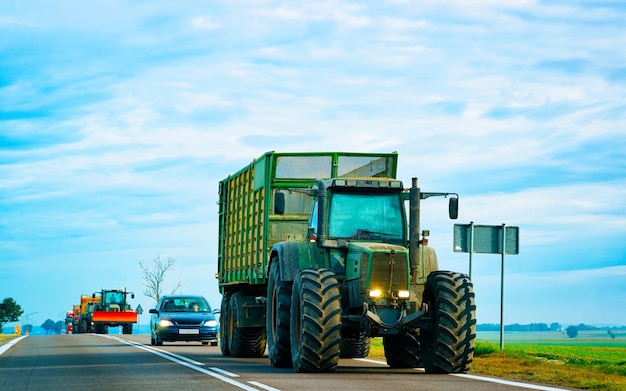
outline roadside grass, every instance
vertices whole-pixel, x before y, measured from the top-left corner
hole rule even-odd
[[[12,334],[0,334],[0,345],[1,345],[10,340],[14,338],[18,337],[18,335]]]
[[[601,391],[611,391],[626,390],[626,340],[614,341],[594,337],[577,339],[561,338],[532,341],[519,341],[506,344],[501,352],[499,344],[488,341],[477,341],[474,360],[471,365],[470,374],[489,376],[567,387]],[[382,338],[373,338],[369,358],[385,360]]]

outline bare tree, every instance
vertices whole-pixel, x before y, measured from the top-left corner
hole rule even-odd
[[[164,261],[159,255],[152,259],[150,263],[146,265],[141,262],[139,264],[142,271],[143,285],[145,286],[144,295],[152,298],[158,302],[162,295],[164,290],[164,285],[167,272],[174,269],[176,262],[176,258],[172,257],[168,257]],[[183,286],[179,279],[177,283],[170,292],[173,294]]]

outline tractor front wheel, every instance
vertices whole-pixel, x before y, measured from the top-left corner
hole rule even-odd
[[[298,372],[325,372],[334,371],[337,367],[340,353],[341,333],[341,300],[338,282],[333,271],[326,269],[305,269],[300,271],[294,282],[292,290],[290,318],[290,329],[291,353],[294,370]]]
[[[422,301],[428,305],[428,314],[433,320],[432,327],[420,329],[419,341],[422,348],[424,365],[427,372],[432,373],[466,373],[469,369],[469,365],[473,360],[476,332],[476,306],[472,283],[467,275],[459,273],[444,271],[437,271],[431,273],[428,277]]]

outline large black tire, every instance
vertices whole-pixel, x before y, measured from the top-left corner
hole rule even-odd
[[[86,319],[81,319],[79,323],[78,333],[86,333],[87,331],[87,323]]]
[[[340,358],[364,358],[368,356],[370,351],[371,345],[371,338],[362,333],[357,337],[342,337],[340,345]]]
[[[224,356],[231,356],[228,343],[229,338],[228,335],[229,324],[228,323],[230,308],[229,301],[230,303],[230,295],[224,293],[222,299],[220,311],[220,348]]]
[[[424,367],[428,373],[466,373],[469,369],[469,365],[473,360],[476,332],[475,298],[471,281],[467,275],[459,273],[444,271],[437,271],[431,273],[428,277],[422,301],[428,305],[428,314],[433,320],[432,329],[423,328],[420,332],[420,342],[423,354]]]
[[[100,324],[96,323],[94,326],[94,333],[97,334],[108,334],[108,328],[105,333],[104,327],[106,327],[102,324]]]
[[[229,306],[228,335],[228,349],[233,357],[262,357],[265,351],[267,339],[265,327],[238,327],[238,319],[239,293],[235,293],[230,298]]]
[[[329,372],[335,370],[339,361],[341,338],[341,309],[339,285],[334,273],[327,269],[305,269],[300,271],[293,284],[292,292],[290,318],[290,327],[291,353],[294,370],[298,372]]]
[[[122,325],[122,330],[123,334],[132,334],[132,328],[133,330],[132,324],[126,324]]]
[[[393,368],[416,368],[422,366],[421,353],[420,345],[417,332],[411,330],[400,334],[387,336],[383,337],[383,343],[387,364]]]
[[[272,258],[270,268],[267,291],[267,305],[266,309],[268,353],[271,365],[275,367],[281,367],[288,368],[293,366],[291,355],[290,334],[290,311],[292,288],[291,283],[282,280],[280,274],[279,266],[277,258]]]

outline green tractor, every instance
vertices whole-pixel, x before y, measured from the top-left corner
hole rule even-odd
[[[391,367],[423,367],[430,373],[465,373],[473,359],[476,321],[473,285],[466,274],[439,270],[434,249],[427,244],[429,231],[420,229],[421,201],[431,197],[449,197],[449,218],[456,219],[458,212],[458,196],[454,193],[423,193],[414,178],[408,190],[396,178],[397,154],[323,153],[280,153],[269,152],[239,172],[220,182],[220,254],[217,274],[223,296],[221,312],[222,353],[234,356],[261,356],[267,346],[271,365],[278,367],[293,367],[296,372],[323,372],[335,370],[340,357],[366,357],[373,337],[382,337],[387,361]]]

